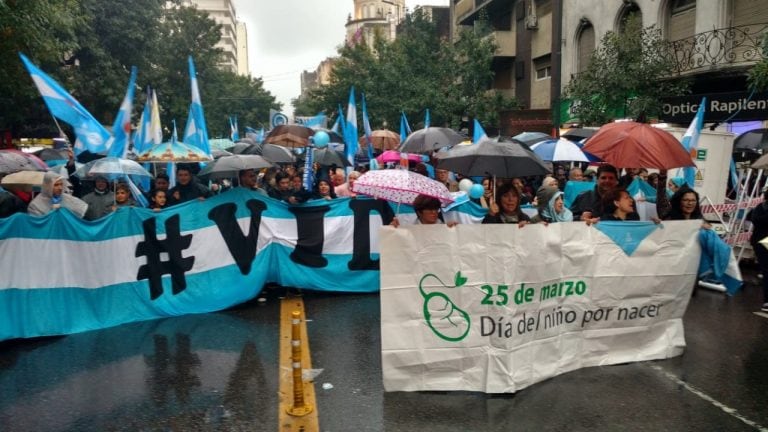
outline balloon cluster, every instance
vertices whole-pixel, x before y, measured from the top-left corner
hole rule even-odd
[[[484,193],[484,187],[480,184],[474,184],[471,179],[466,178],[459,181],[459,189],[464,192],[468,194],[472,199],[478,199],[482,197]]]

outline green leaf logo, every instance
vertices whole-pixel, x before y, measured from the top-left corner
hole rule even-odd
[[[460,272],[457,272],[454,279],[456,285],[452,286],[445,285],[441,279],[435,275],[430,273],[423,276],[419,283],[419,290],[424,300],[423,307],[423,312],[424,318],[431,330],[439,337],[444,340],[452,342],[457,342],[462,340],[468,335],[471,325],[471,319],[468,313],[455,305],[445,293],[439,292],[435,292],[427,293],[424,289],[423,284],[425,280],[431,277],[435,279],[445,288],[459,288],[467,282],[467,278],[463,277]]]

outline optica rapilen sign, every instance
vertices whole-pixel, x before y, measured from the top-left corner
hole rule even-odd
[[[756,93],[752,95],[748,92],[732,92],[725,93],[701,94],[677,97],[664,98],[661,120],[666,122],[687,124],[692,120],[696,113],[703,97],[706,97],[706,108],[703,121],[708,122],[724,121],[728,119],[735,120],[763,120],[768,118],[768,93]]]

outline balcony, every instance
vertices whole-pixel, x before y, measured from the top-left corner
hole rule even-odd
[[[768,29],[768,23],[735,27],[723,28],[697,34],[691,37],[669,42],[669,52],[676,64],[676,74],[682,75],[736,68],[746,68],[760,61],[763,57],[760,46],[764,32]]]
[[[491,32],[488,37],[493,38],[498,47],[497,51],[494,55],[498,57],[516,57],[516,33],[513,31],[505,31],[497,30]]]

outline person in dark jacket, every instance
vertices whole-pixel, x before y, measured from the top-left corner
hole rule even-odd
[[[768,312],[768,249],[760,241],[768,237],[768,187],[763,192],[763,197],[764,201],[748,213],[747,218],[753,224],[753,229],[750,241],[758,263],[762,276],[763,303],[761,309],[762,312]]]
[[[506,183],[498,188],[495,201],[490,204],[489,212],[482,221],[483,224],[504,223],[517,224],[521,227],[530,222],[530,218],[520,208],[520,193],[516,187],[511,183]]]
[[[22,200],[12,193],[0,188],[0,218],[5,218],[17,213],[22,213],[27,211],[27,204]]]
[[[208,188],[197,182],[193,175],[190,167],[182,165],[176,167],[176,186],[170,189],[168,193],[168,206],[179,204],[196,199],[203,200],[212,196],[212,194]]]
[[[624,188],[616,188],[606,193],[603,197],[603,208],[604,212],[599,220],[603,221],[640,221],[639,215],[634,210],[634,200]]]

